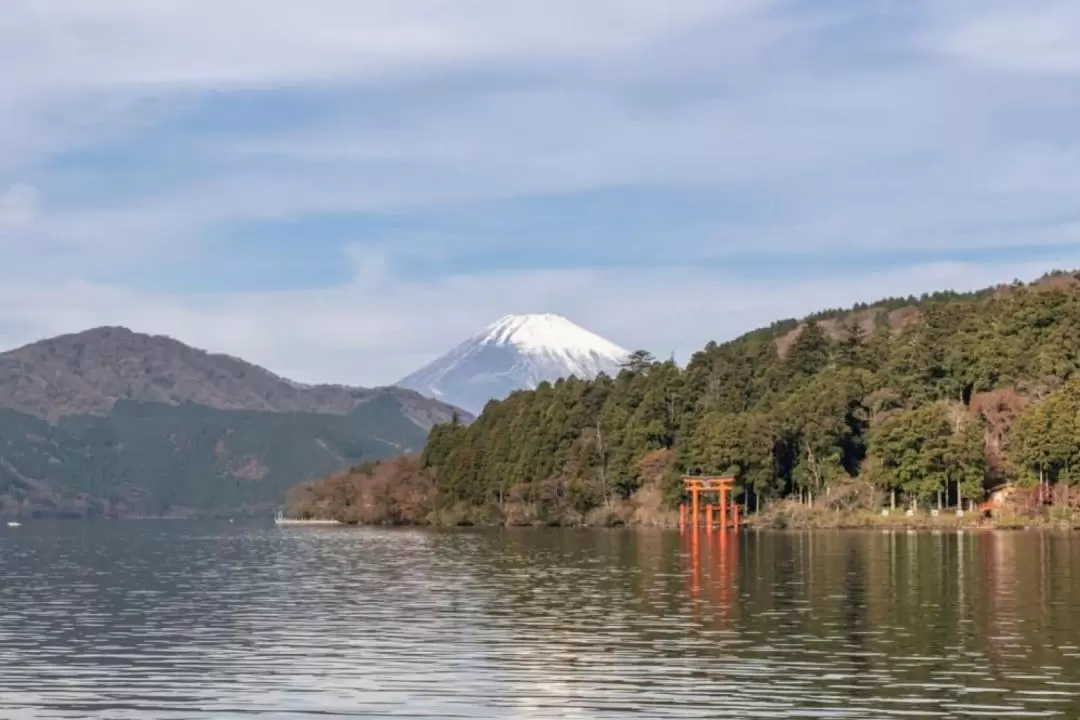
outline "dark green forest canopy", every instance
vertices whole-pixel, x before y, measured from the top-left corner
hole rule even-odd
[[[900,501],[956,503],[958,499],[981,500],[986,488],[1002,482],[1073,482],[1080,464],[1080,376],[1080,285],[1076,274],[1057,271],[1027,285],[1018,282],[973,293],[942,292],[917,298],[896,298],[777,323],[722,344],[710,343],[682,368],[639,352],[617,377],[561,380],[490,403],[474,424],[449,423],[434,427],[419,461],[436,476],[438,505],[492,506],[512,502],[555,504],[582,512],[630,497],[644,485],[658,485],[671,503],[680,495],[679,476],[685,473],[736,473],[739,497],[748,504],[791,496],[810,499],[838,483],[861,477]]]
[[[403,415],[395,398],[382,395],[343,415],[295,412],[278,413],[243,410],[224,410],[193,404],[173,405],[120,401],[109,416],[79,415],[64,417],[56,425],[17,411],[0,409],[0,515],[64,517],[165,515],[268,514],[297,481],[325,476],[363,460],[387,458],[423,446],[425,431]]]

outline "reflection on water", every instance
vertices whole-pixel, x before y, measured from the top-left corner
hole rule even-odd
[[[637,717],[852,718],[1080,717],[1079,546],[1070,535],[1035,534],[783,533],[691,533],[579,531],[424,532],[187,523],[39,523],[0,532],[0,717],[225,718],[258,713],[269,718],[315,714],[356,717]]]

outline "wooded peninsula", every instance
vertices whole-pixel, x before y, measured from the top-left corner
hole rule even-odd
[[[297,517],[331,517],[350,523],[556,525],[673,524],[685,474],[734,474],[735,499],[750,517],[775,525],[868,523],[885,509],[898,518],[911,508],[919,518],[953,507],[973,511],[995,488],[1008,487],[1013,501],[1002,512],[1008,522],[1080,524],[1080,373],[1080,273],[1055,271],[1030,284],[1017,282],[972,293],[941,292],[821,312],[801,320],[785,320],[722,344],[710,343],[683,367],[636,351],[617,377],[562,380],[491,402],[471,425],[455,420],[434,427],[421,454],[371,463],[293,489],[288,510]]]

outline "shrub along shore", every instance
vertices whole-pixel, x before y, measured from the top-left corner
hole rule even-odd
[[[571,512],[555,516],[542,505],[512,502],[502,506],[470,507],[462,504],[439,508],[435,480],[420,467],[416,457],[403,457],[388,461],[361,465],[322,480],[298,486],[289,494],[289,515],[302,518],[331,518],[347,524],[449,527],[472,526],[497,527],[603,527],[678,528],[678,511],[665,506],[662,492],[656,487],[642,488],[631,497],[582,514]],[[786,530],[837,529],[906,529],[923,530],[974,529],[1080,529],[1080,514],[1062,507],[1032,509],[1018,503],[1006,503],[985,514],[974,508],[958,514],[956,508],[909,510],[873,507],[863,503],[868,497],[873,504],[874,489],[848,487],[813,506],[795,499],[772,502],[758,512],[742,515],[745,527]]]

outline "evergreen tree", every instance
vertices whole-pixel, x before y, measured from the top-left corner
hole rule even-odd
[[[673,361],[658,362],[646,350],[633,353],[617,376],[549,383],[489,404],[477,420],[466,426],[457,419],[433,429],[419,461],[422,468],[435,474],[439,507],[492,505],[507,512],[513,502],[550,503],[547,518],[567,510],[582,515],[659,484],[670,502],[678,500],[680,474],[736,474],[739,500],[756,504],[793,496],[817,500],[838,486],[860,479],[875,483],[891,502],[946,505],[982,500],[987,477],[1010,473],[1022,482],[1047,486],[1080,482],[1080,282],[1069,284],[1065,275],[1051,285],[1013,286],[967,294],[939,293],[921,298],[894,298],[848,311],[829,310],[800,323],[789,319],[724,343],[710,342],[681,369]],[[977,408],[979,399],[995,393],[1023,399],[1027,404],[1014,423],[1008,414],[985,416]]]

